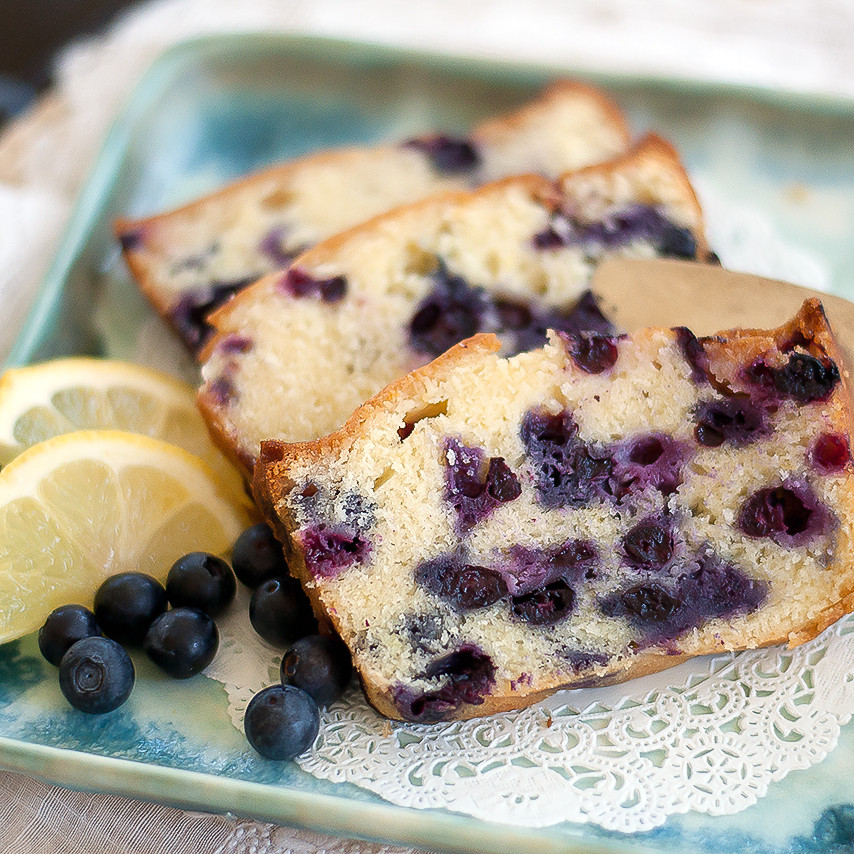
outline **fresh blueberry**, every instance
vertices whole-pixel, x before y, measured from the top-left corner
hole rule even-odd
[[[286,647],[304,636],[316,633],[318,626],[307,597],[297,581],[290,577],[280,577],[266,580],[256,588],[251,599],[249,609],[250,622],[257,633],[265,640],[275,646]]]
[[[144,650],[150,660],[171,677],[178,679],[188,678],[200,672],[212,662],[218,648],[219,633],[214,620],[207,614],[199,609],[187,607],[177,607],[162,614],[152,622],[144,639]]]
[[[131,659],[125,650],[113,640],[103,637],[88,637],[75,642],[61,659],[59,667],[59,682],[61,691],[70,704],[81,711],[92,714],[106,713],[120,707],[128,698],[134,685],[135,673]]]
[[[300,639],[287,650],[281,662],[281,678],[284,685],[292,685],[303,690],[310,695],[319,706],[325,706],[339,698],[350,682],[353,670],[351,656],[347,647],[339,638],[319,635],[311,635]]]
[[[244,730],[250,745],[265,758],[277,760],[289,760],[308,749],[313,744],[319,730],[319,714],[316,703],[305,691],[290,685],[273,685],[256,694],[248,704],[244,717]]]
[[[264,523],[258,523],[243,531],[235,543],[232,554],[232,564],[235,575],[245,585],[253,589],[269,578],[286,576],[290,573],[281,545],[275,537],[271,528]]]
[[[225,560],[209,553],[201,552],[193,552],[179,558],[172,566],[167,576],[166,591],[169,602],[175,608],[185,606],[203,611],[212,617],[218,616],[233,601],[236,591],[236,581],[231,568]]]
[[[58,666],[64,654],[76,641],[89,637],[100,636],[101,630],[92,611],[81,605],[72,604],[60,606],[52,612],[38,632],[38,643],[41,654],[51,664]]]
[[[151,576],[137,572],[127,572],[112,576],[104,581],[96,593],[94,601],[95,616],[104,634],[123,645],[140,646],[152,621],[167,609],[168,603],[166,592],[162,584]]]

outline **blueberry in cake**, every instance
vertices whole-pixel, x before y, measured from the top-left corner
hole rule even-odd
[[[256,497],[319,614],[329,618],[351,650],[369,701],[390,718],[421,722],[460,719],[524,706],[561,687],[599,686],[663,669],[695,655],[806,641],[854,607],[854,502],[847,376],[820,303],[810,299],[792,321],[775,331],[738,330],[698,339],[686,328],[642,330],[632,336],[553,332],[544,347],[503,358],[496,336],[478,335],[389,386],[353,414],[340,431],[311,443],[264,442],[253,482]]]
[[[479,331],[499,333],[508,354],[543,345],[547,330],[611,332],[587,289],[595,267],[603,258],[673,256],[707,260],[700,207],[676,154],[665,141],[651,135],[618,160],[568,173],[556,181],[534,176],[507,179],[470,192],[437,196],[389,213],[324,242],[298,258],[288,270],[264,277],[208,318],[216,331],[203,353],[200,407],[217,442],[248,476],[264,439],[310,440],[336,430],[356,408],[385,385]]]
[[[380,146],[326,151],[268,169],[182,208],[145,219],[118,221],[116,230],[129,266],[144,294],[193,351],[199,350],[209,333],[205,316],[236,293],[266,273],[287,266],[298,255],[321,240],[387,210],[437,192],[467,188],[510,175],[532,172],[554,177],[567,170],[608,159],[628,148],[628,129],[620,110],[602,92],[578,82],[559,81],[546,88],[537,98],[512,113],[481,123],[465,138],[432,135]]]

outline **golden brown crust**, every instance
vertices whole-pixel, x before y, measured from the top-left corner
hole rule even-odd
[[[555,103],[575,99],[596,105],[610,130],[627,148],[631,139],[631,134],[626,118],[616,103],[601,90],[583,82],[566,79],[553,81],[543,89],[536,99],[516,110],[482,122],[472,131],[472,139],[489,141],[494,138],[500,138],[524,125],[533,123],[539,116],[552,110]]]

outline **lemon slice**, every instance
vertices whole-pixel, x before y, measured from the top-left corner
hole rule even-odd
[[[0,471],[0,644],[38,629],[52,609],[67,602],[91,606],[96,589],[107,576],[124,571],[142,571],[164,580],[173,562],[187,552],[200,550],[227,555],[238,536],[251,523],[248,500],[241,503],[227,485],[203,462],[179,447],[136,434],[118,431],[76,431],[32,446]]]
[[[242,492],[242,483],[238,474],[213,444],[195,402],[195,390],[188,385],[163,373],[127,362],[80,357],[60,359],[6,371],[0,378],[0,466],[5,465],[26,448],[52,437],[80,429],[114,429],[134,432],[171,442],[201,457],[236,489]]]

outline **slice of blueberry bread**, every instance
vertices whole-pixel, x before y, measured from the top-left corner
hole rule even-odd
[[[311,443],[265,442],[253,481],[256,498],[318,611],[330,620],[351,649],[369,700],[388,717],[421,722],[466,718],[524,706],[561,687],[601,686],[666,668],[695,655],[809,640],[854,606],[854,488],[850,447],[851,412],[840,354],[819,302],[813,299],[784,327],[771,331],[744,330],[698,339],[686,328],[643,330],[631,336],[552,333],[546,346],[505,359],[494,336],[478,335],[391,385],[354,413],[341,431]]]
[[[327,151],[268,169],[182,208],[146,219],[118,221],[117,231],[129,267],[148,299],[194,352],[202,345],[209,331],[204,319],[211,310],[265,273],[288,266],[292,259],[319,241],[389,209],[441,191],[464,189],[495,179],[531,171],[554,177],[567,170],[607,159],[628,148],[629,136],[621,111],[602,92],[580,83],[561,81],[547,88],[540,96],[517,111],[477,126],[466,139],[435,135],[375,147]]]
[[[199,404],[219,445],[249,475],[263,439],[310,440],[339,428],[354,409],[394,379],[423,364],[477,331],[499,333],[509,353],[543,345],[547,329],[607,331],[607,323],[589,298],[580,300],[600,259],[616,255],[646,257],[661,255],[707,259],[701,212],[688,179],[673,149],[658,137],[650,137],[616,161],[573,172],[556,181],[534,176],[507,179],[473,191],[434,197],[397,210],[322,243],[298,258],[287,272],[267,275],[209,317],[216,333],[204,350]]]

